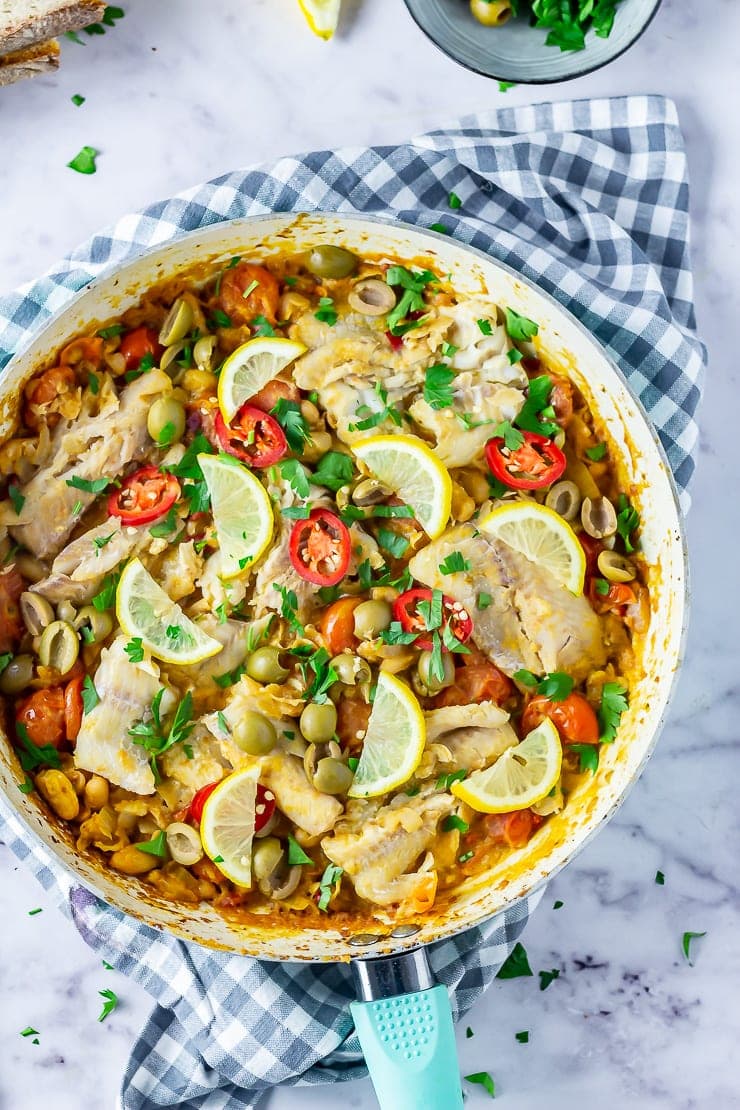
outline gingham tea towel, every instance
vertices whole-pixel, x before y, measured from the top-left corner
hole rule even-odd
[[[506,262],[556,297],[594,333],[626,374],[659,432],[686,506],[697,436],[695,415],[701,393],[706,351],[696,335],[688,241],[688,188],[686,159],[674,104],[659,96],[641,96],[503,109],[470,117],[397,146],[315,152],[228,174],[125,217],[81,246],[45,277],[0,300],[0,368],[54,312],[101,271],[145,248],[214,222],[275,211],[339,210],[381,214],[422,226],[443,222],[451,235]],[[115,967],[137,979],[157,999],[153,1014],[134,1048],[124,1079],[121,1102],[125,1110],[177,1107],[183,1110],[236,1110],[258,1106],[274,1083],[322,1083],[364,1075],[346,1006],[353,993],[346,967],[277,965],[215,952],[174,940],[113,910],[61,872],[39,843],[0,803],[0,834],[72,916],[83,937]],[[450,989],[455,1017],[463,1015],[490,982],[525,925],[537,895],[485,925],[432,947],[430,956],[437,975]],[[451,191],[462,200],[459,210],[447,206]]]

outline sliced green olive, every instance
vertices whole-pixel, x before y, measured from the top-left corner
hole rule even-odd
[[[267,684],[284,682],[290,671],[282,665],[280,658],[280,652],[276,647],[265,646],[255,650],[246,660],[246,672],[249,677],[259,682]]]
[[[185,866],[190,866],[198,862],[204,855],[199,833],[193,827],[183,822],[173,822],[166,829],[165,833],[167,846],[171,857],[175,862]]]
[[[584,529],[590,537],[601,539],[613,535],[617,529],[617,516],[613,505],[608,498],[602,496],[593,499],[586,496],[581,507],[581,519]]]
[[[381,316],[391,311],[396,306],[396,295],[388,284],[378,278],[369,278],[357,283],[348,294],[348,304],[355,311],[368,316]]]
[[[277,740],[277,734],[274,724],[264,715],[254,710],[245,710],[232,729],[232,737],[234,741],[241,750],[251,755],[257,756],[266,754],[272,750]]]
[[[79,612],[72,623],[78,632],[83,628],[89,628],[92,634],[92,642],[98,643],[106,639],[113,630],[113,618],[109,612],[97,610],[94,606],[86,605]]]
[[[319,278],[332,279],[341,279],[349,276],[356,271],[358,264],[358,259],[356,255],[344,248],[335,245],[328,244],[316,246],[311,252],[306,265],[310,273]]]
[[[388,602],[380,600],[371,600],[361,603],[354,611],[354,629],[356,637],[366,640],[376,639],[391,624],[392,616],[392,609]]]
[[[633,581],[637,575],[633,563],[627,558],[612,550],[604,550],[599,553],[597,561],[598,568],[604,578],[611,582],[622,583]]]
[[[147,415],[147,429],[151,438],[158,443],[161,437],[166,438],[166,446],[182,439],[186,425],[186,416],[185,409],[182,403],[170,396],[161,396],[153,403]]]
[[[393,493],[390,489],[377,479],[373,477],[369,477],[359,481],[352,491],[351,498],[354,504],[358,506],[368,506],[378,504],[386,500]]]
[[[254,878],[260,883],[267,879],[279,866],[282,861],[284,853],[280,840],[274,836],[261,839],[254,847],[252,859],[252,870]]]
[[[55,670],[64,675],[70,671],[79,656],[79,638],[72,625],[64,621],[54,621],[46,627],[41,637],[39,648],[39,657],[42,664]]]
[[[431,673],[432,652],[425,651],[420,654],[417,664],[417,672],[420,684],[429,694],[434,694],[454,683],[455,671],[454,663],[450,654],[442,654],[442,662],[444,674],[442,678]]]
[[[11,695],[20,693],[27,687],[33,678],[34,666],[32,657],[26,653],[16,656],[10,661],[0,675],[0,691],[5,694]]]
[[[45,598],[28,590],[21,594],[19,602],[22,618],[27,629],[31,636],[39,636],[43,631],[55,618],[55,613],[49,601]]]
[[[581,496],[577,484],[569,480],[565,480],[555,484],[549,491],[546,498],[546,506],[554,511],[564,519],[568,521],[576,520],[581,503]]]
[[[331,664],[337,675],[339,683],[351,686],[360,685],[371,680],[371,668],[365,659],[348,652],[343,652],[332,659]]]
[[[335,705],[328,700],[325,704],[309,703],[304,709],[300,718],[300,727],[302,735],[311,743],[320,743],[330,740],[336,731],[337,717],[337,711]]]
[[[67,622],[74,625],[77,614],[77,610],[68,599],[64,599],[58,603],[56,609],[57,619]]]
[[[313,784],[320,792],[333,795],[345,794],[351,786],[354,776],[348,766],[339,760],[332,757],[325,757],[318,762]]]
[[[217,341],[215,336],[211,335],[201,336],[195,343],[193,349],[193,358],[196,365],[201,371],[209,371],[212,369],[213,355]]]
[[[188,301],[180,296],[173,304],[162,326],[159,336],[159,341],[163,346],[167,347],[183,339],[190,332],[193,322],[193,312],[192,307]]]

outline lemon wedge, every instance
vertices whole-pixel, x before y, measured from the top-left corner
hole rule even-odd
[[[116,598],[116,612],[119,624],[125,633],[132,638],[141,638],[142,643],[154,656],[162,661],[182,665],[196,664],[215,655],[223,649],[223,645],[208,635],[196,624],[187,617],[179,605],[171,600],[167,594],[150,575],[139,559],[133,559],[126,565],[118,584]]]
[[[297,358],[307,350],[304,344],[283,337],[254,337],[239,347],[226,359],[220,372],[218,384],[218,402],[224,420],[229,423],[244,404]]]
[[[577,596],[583,593],[586,564],[585,553],[575,533],[569,524],[554,511],[533,501],[514,501],[493,509],[489,515],[479,520],[477,526],[487,536],[500,539],[538,565],[549,571],[558,582]]]
[[[255,765],[233,773],[224,778],[207,799],[203,808],[200,826],[200,835],[205,852],[228,879],[242,887],[250,888],[252,884],[251,861],[253,840],[255,828],[255,813],[259,767]]]
[[[274,528],[274,517],[269,495],[259,479],[250,471],[234,460],[201,453],[197,458],[207,485],[211,500],[211,507],[223,561],[222,577],[227,580],[242,574],[253,565],[270,543]]]
[[[504,813],[528,808],[545,798],[559,781],[562,757],[561,744],[557,730],[549,719],[544,719],[538,727],[529,733],[521,743],[506,750],[492,766],[473,773],[466,779],[451,786],[451,792],[479,813]]]
[[[451,508],[452,482],[448,471],[428,445],[416,436],[399,434],[369,437],[352,444],[352,451],[378,479],[395,492],[402,501],[413,509],[416,519],[432,540],[441,534],[448,522]]]
[[[417,699],[408,686],[393,674],[381,671],[363,745],[363,749],[353,782],[348,792],[350,797],[360,798],[375,797],[402,786],[413,774],[420,762],[425,744],[426,731],[423,713]]]
[[[301,9],[312,31],[318,36],[327,41],[333,37],[337,27],[340,12],[341,0],[298,0]]]

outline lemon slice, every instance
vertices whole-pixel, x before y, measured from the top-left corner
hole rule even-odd
[[[228,580],[243,573],[254,564],[270,543],[274,528],[274,517],[269,495],[259,479],[250,471],[237,462],[218,456],[201,454],[197,457],[211,497],[211,507],[223,561],[221,577]]]
[[[224,363],[219,376],[218,387],[218,400],[223,418],[228,423],[245,403],[292,362],[307,350],[302,343],[280,337],[255,337],[237,348]]]
[[[116,597],[116,613],[120,626],[128,636],[141,638],[143,645],[162,661],[182,665],[188,665],[200,662],[215,655],[223,649],[223,645],[209,636],[196,624],[187,617],[182,610],[153,579],[139,559],[132,559],[125,568],[118,585]]]
[[[259,766],[253,766],[233,773],[224,778],[210,795],[203,808],[200,826],[200,834],[204,850],[228,879],[243,887],[250,888],[252,884],[251,863],[252,845],[255,828],[255,812]]]
[[[466,779],[451,786],[451,792],[479,813],[501,813],[525,809],[544,799],[557,783],[560,777],[562,750],[558,732],[552,722],[546,718],[517,745],[508,749],[488,768],[473,773]]]
[[[419,764],[425,745],[426,730],[422,710],[415,696],[406,684],[392,674],[381,671],[364,741],[362,753],[348,796],[356,798],[375,797],[401,786],[409,779]]]
[[[376,477],[391,489],[413,510],[418,521],[432,540],[442,533],[449,519],[451,507],[452,483],[448,471],[429,447],[417,436],[400,434],[370,437],[352,444],[352,451],[373,473]]]
[[[336,31],[340,10],[341,0],[298,0],[301,9],[312,31],[318,36],[326,40],[331,39]]]
[[[586,562],[584,551],[571,526],[554,511],[533,501],[515,501],[497,507],[486,517],[478,521],[478,528],[488,536],[500,539],[538,565],[546,569],[564,586],[574,594],[579,595],[583,593]]]

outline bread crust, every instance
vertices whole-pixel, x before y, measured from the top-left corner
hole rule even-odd
[[[0,57],[0,87],[8,85],[20,80],[56,70],[59,65],[59,45],[57,41],[52,39],[38,43],[9,53]]]
[[[32,45],[47,42],[54,37],[71,30],[78,30],[101,19],[106,5],[100,0],[49,0],[48,11],[41,15],[30,13],[26,10],[29,5],[15,0],[0,0],[0,54],[6,55]]]

